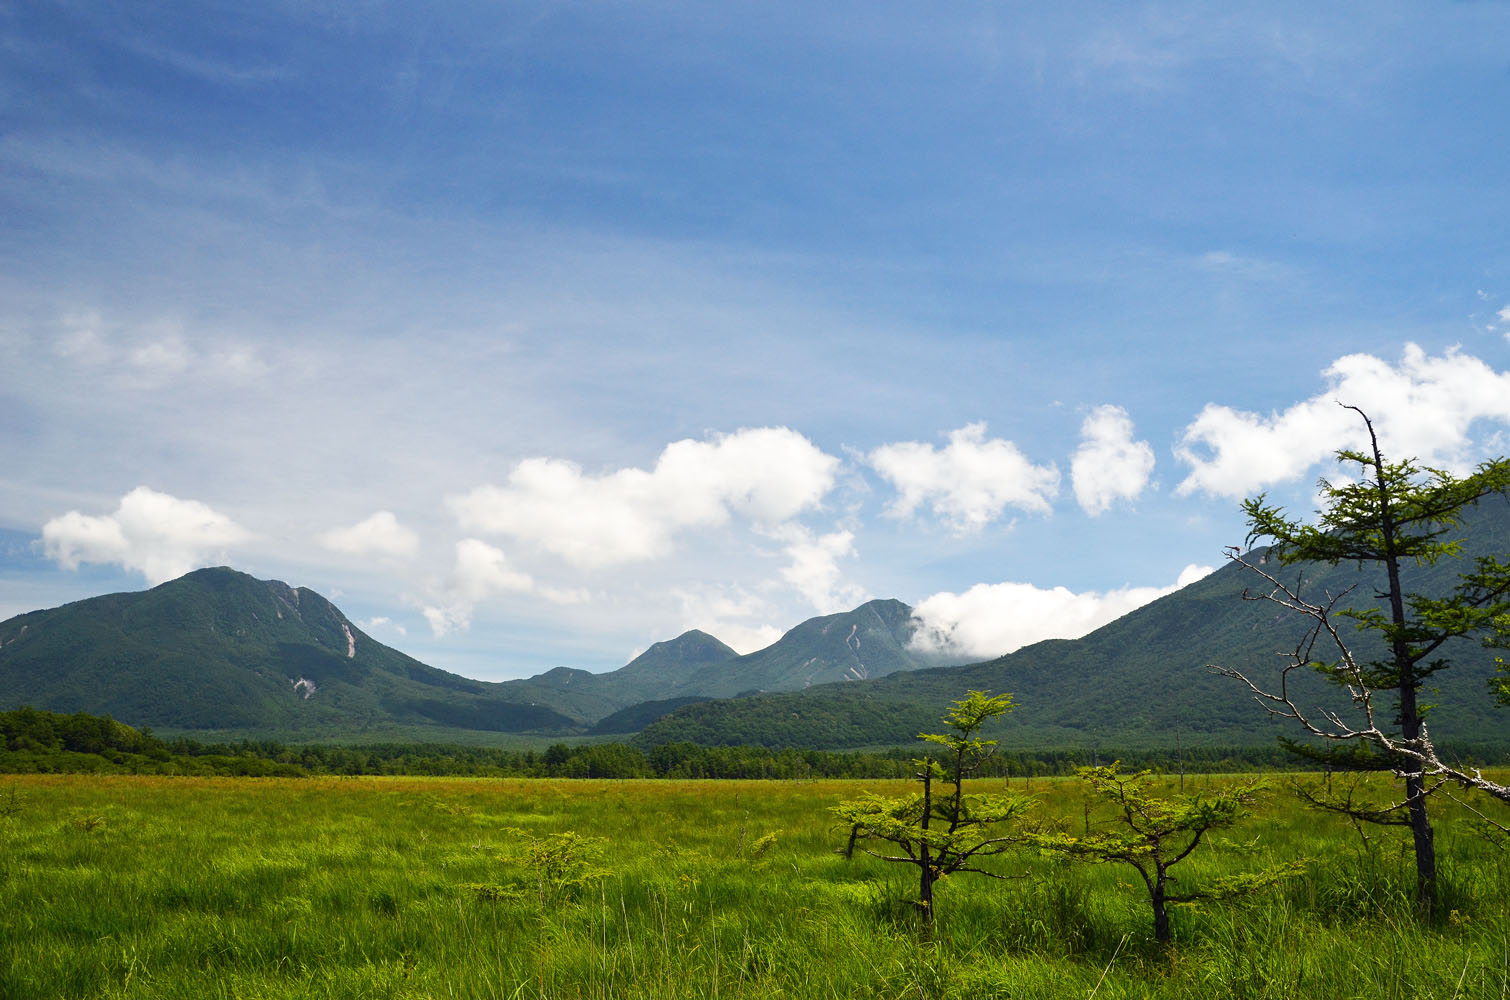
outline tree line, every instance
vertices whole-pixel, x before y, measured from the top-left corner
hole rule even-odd
[[[834,751],[756,746],[707,746],[681,741],[643,749],[624,743],[573,745],[558,742],[540,750],[421,743],[329,744],[291,745],[271,740],[208,743],[181,736],[163,738],[103,716],[55,713],[30,707],[0,713],[0,773],[121,773],[300,777],[315,775],[426,775],[578,778],[767,779],[911,777],[913,751],[903,748],[863,751]],[[1158,771],[1232,772],[1292,767],[1295,757],[1280,747],[1213,748],[1188,747],[1178,754],[1173,750],[1059,749],[1002,751],[984,764],[980,776],[1007,779],[1071,775],[1080,767],[1115,758]]]

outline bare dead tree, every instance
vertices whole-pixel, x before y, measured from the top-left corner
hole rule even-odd
[[[1287,584],[1231,547],[1226,557],[1264,580],[1268,587],[1261,593],[1245,590],[1244,599],[1266,601],[1311,620],[1312,625],[1288,654],[1276,690],[1263,687],[1235,668],[1208,663],[1208,669],[1242,683],[1270,715],[1295,721],[1305,732],[1331,744],[1355,744],[1378,750],[1389,763],[1393,775],[1422,789],[1382,807],[1370,807],[1326,794],[1309,796],[1312,803],[1368,822],[1409,824],[1400,814],[1414,802],[1449,787],[1477,791],[1510,805],[1510,787],[1485,777],[1480,769],[1446,762],[1436,748],[1423,721],[1418,735],[1410,739],[1393,733],[1376,721],[1375,692],[1338,628],[1339,602],[1351,592],[1346,590],[1315,603],[1300,597],[1300,584]],[[1290,679],[1296,671],[1325,673],[1346,689],[1355,713],[1350,720],[1334,709],[1307,710],[1292,696]],[[1323,659],[1316,655],[1318,643],[1337,653],[1337,659]]]

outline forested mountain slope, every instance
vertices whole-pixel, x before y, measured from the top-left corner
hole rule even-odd
[[[1205,669],[1208,662],[1237,667],[1253,676],[1273,678],[1305,628],[1305,621],[1266,602],[1243,600],[1244,589],[1262,590],[1263,580],[1236,564],[1231,564],[1080,639],[1043,641],[994,660],[960,667],[896,674],[855,688],[828,685],[799,692],[689,705],[648,727],[638,738],[645,746],[677,741],[838,748],[904,743],[936,727],[943,705],[972,689],[1013,693],[1020,707],[991,733],[1011,747],[1133,747],[1199,744],[1235,746],[1263,744],[1296,732],[1271,718],[1236,684]],[[1510,714],[1491,700],[1485,686],[1493,670],[1494,652],[1466,640],[1446,649],[1455,666],[1432,677],[1426,698],[1441,705],[1427,720],[1439,743],[1510,746]],[[1510,553],[1510,504],[1495,498],[1473,510],[1462,534],[1465,559],[1407,568],[1404,584],[1412,592],[1444,594],[1477,555]],[[1264,566],[1316,596],[1354,588],[1346,603],[1368,604],[1382,578],[1353,566],[1280,565],[1271,561]],[[1347,696],[1308,673],[1297,681],[1311,702],[1346,708]],[[1360,635],[1356,653],[1379,656]],[[1262,549],[1248,555],[1255,561],[1267,557]]]
[[[0,709],[28,705],[57,712],[107,714],[126,722],[177,731],[233,731],[241,734],[314,739],[411,727],[563,735],[582,733],[612,715],[605,732],[633,731],[687,701],[752,691],[792,689],[844,677],[856,679],[919,667],[927,662],[905,648],[911,630],[910,609],[897,601],[874,601],[852,612],[805,621],[767,649],[742,657],[714,637],[696,630],[652,646],[621,669],[600,675],[561,666],[526,680],[481,682],[436,669],[372,639],[320,594],[222,567],[197,571],[144,592],[112,594],[19,616],[0,624]]]
[[[23,615],[0,624],[0,705],[26,704],[54,711],[107,714],[133,724],[188,730],[240,730],[318,734],[400,724],[503,731],[550,730],[572,726],[571,720],[551,709],[510,700],[498,687],[438,670],[371,639],[319,594],[275,581],[261,581],[225,567],[197,571],[144,592],[112,594]]]

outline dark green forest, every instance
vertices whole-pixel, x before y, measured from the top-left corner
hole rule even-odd
[[[282,744],[274,741],[205,743],[182,737],[164,739],[101,715],[54,713],[26,707],[0,714],[0,773],[119,773],[214,776],[295,777],[318,775],[436,775],[605,779],[648,778],[766,779],[911,777],[916,747],[844,752],[758,746],[703,746],[689,742],[667,743],[645,749],[622,743],[569,746],[559,742],[540,751],[423,743],[386,743],[356,746]],[[1295,767],[1297,759],[1280,746],[1267,747],[1187,748],[1178,752],[1110,748],[1094,750],[1003,751],[987,759],[979,773],[984,777],[1011,778],[1073,774],[1078,767],[1119,758],[1130,766],[1170,771],[1224,772]]]

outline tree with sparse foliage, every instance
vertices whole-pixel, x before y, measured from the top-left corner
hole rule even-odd
[[[1301,578],[1291,583],[1232,549],[1228,557],[1266,581],[1263,593],[1244,593],[1248,599],[1269,601],[1311,620],[1310,627],[1290,655],[1276,685],[1261,685],[1230,666],[1212,668],[1245,684],[1271,714],[1290,719],[1329,747],[1361,746],[1404,781],[1403,795],[1384,803],[1359,803],[1317,788],[1307,794],[1312,802],[1360,821],[1408,826],[1413,839],[1419,900],[1429,910],[1437,905],[1437,863],[1427,799],[1438,790],[1470,787],[1510,802],[1510,790],[1483,777],[1478,771],[1444,762],[1431,741],[1426,722],[1429,707],[1420,700],[1424,681],[1451,665],[1442,648],[1450,641],[1474,637],[1488,644],[1503,644],[1510,635],[1510,563],[1495,556],[1479,558],[1447,595],[1426,595],[1409,591],[1409,570],[1460,555],[1461,543],[1447,536],[1462,523],[1463,512],[1485,497],[1510,492],[1510,462],[1501,457],[1461,477],[1408,460],[1393,462],[1384,459],[1372,421],[1357,407],[1347,406],[1362,418],[1370,443],[1369,450],[1338,450],[1337,461],[1356,468],[1356,479],[1319,483],[1324,504],[1315,525],[1291,517],[1260,495],[1242,505],[1249,524],[1248,545],[1272,539],[1271,553],[1281,564],[1354,562],[1382,567],[1386,581],[1371,604],[1345,606],[1346,593],[1303,598]],[[1302,706],[1289,683],[1293,672],[1314,670],[1347,691],[1356,714]],[[1344,621],[1378,637],[1387,651],[1379,660],[1357,659],[1341,630]],[[1393,697],[1395,712],[1375,702],[1380,694]]]
[[[983,739],[978,734],[987,721],[1004,715],[1014,707],[1009,694],[993,696],[975,690],[955,702],[943,717],[953,732],[942,734],[920,734],[919,738],[944,749],[914,761],[922,792],[911,796],[886,796],[870,793],[840,803],[834,810],[851,830],[848,855],[858,841],[883,841],[894,845],[900,854],[866,849],[869,854],[887,861],[913,865],[919,870],[918,910],[926,928],[934,917],[934,888],[939,879],[958,873],[973,873],[999,878],[1004,876],[980,866],[983,860],[1022,844],[1025,838],[1016,832],[1001,832],[1001,826],[1019,818],[1034,802],[1029,796],[1013,794],[965,794],[964,782],[994,751],[998,741]]]
[[[1305,862],[1294,861],[1259,872],[1229,876],[1198,887],[1181,886],[1169,870],[1192,855],[1208,832],[1229,827],[1242,817],[1264,786],[1257,780],[1211,794],[1165,798],[1152,795],[1144,787],[1151,772],[1121,773],[1117,763],[1081,769],[1077,772],[1095,794],[1115,805],[1118,825],[1106,830],[1088,830],[1080,838],[1062,831],[1036,835],[1035,842],[1043,850],[1087,863],[1120,863],[1134,868],[1144,881],[1152,911],[1154,938],[1162,944],[1172,939],[1167,907],[1173,904],[1226,898],[1251,892],[1299,870]]]

